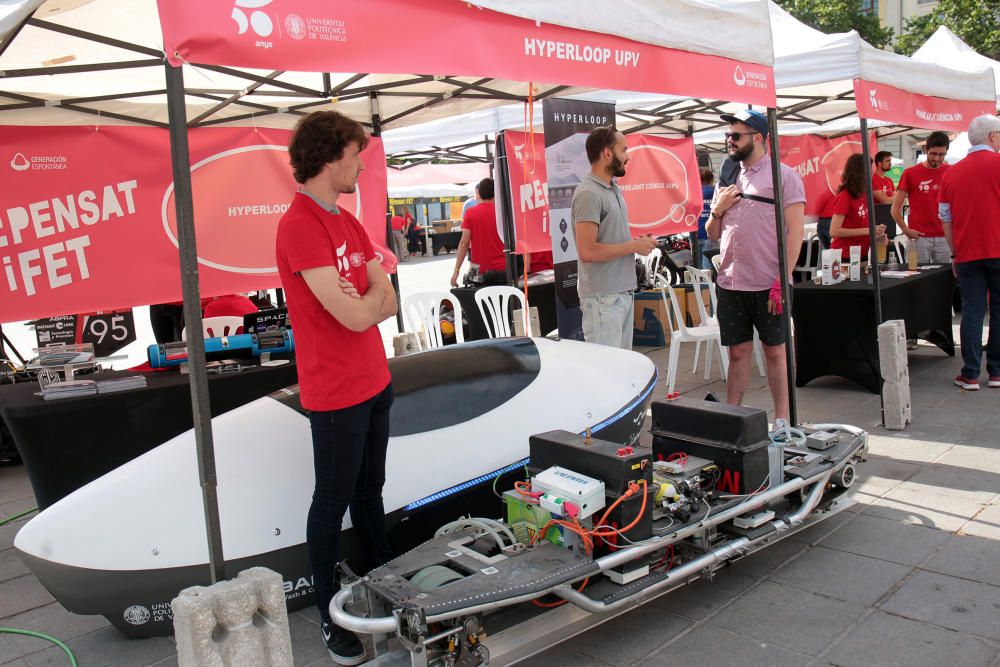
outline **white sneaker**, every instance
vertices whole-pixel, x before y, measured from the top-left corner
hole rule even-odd
[[[769,434],[772,441],[784,441],[788,439],[790,434],[789,433],[790,425],[787,420],[778,417],[775,421]]]

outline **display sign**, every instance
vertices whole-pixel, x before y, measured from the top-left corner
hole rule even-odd
[[[548,185],[547,191],[550,209],[550,224],[555,280],[557,319],[560,338],[583,340],[582,317],[577,289],[578,276],[577,251],[571,213],[572,200],[576,187],[590,170],[585,147],[586,138],[593,128],[613,124],[615,116],[615,105],[606,103],[556,98],[546,98],[543,102],[543,119],[545,150],[545,168]]]
[[[992,115],[996,112],[994,100],[978,101],[947,99],[909,92],[886,84],[869,82],[863,79],[854,79],[853,84],[858,113],[859,117],[901,124],[912,127],[960,132],[967,131],[971,120],[982,115]]]
[[[69,345],[77,343],[77,325],[78,319],[76,315],[64,315],[39,319],[33,322],[38,348],[56,345]]]
[[[805,214],[822,216],[826,206],[839,189],[843,168],[850,154],[862,152],[861,138],[859,133],[834,138],[816,135],[780,136],[780,158],[782,163],[796,170],[802,178],[806,195]],[[873,132],[869,132],[869,154],[873,156],[877,153],[877,135]]]
[[[78,320],[77,332],[78,336],[77,343],[92,343],[96,357],[107,357],[112,355],[129,344],[137,340],[133,313],[131,309],[114,311],[90,313],[77,316]]]
[[[519,254],[551,251],[552,245],[549,224],[548,184],[545,157],[545,137],[541,134],[507,130],[503,132],[510,184],[511,207],[516,238],[515,252]]]
[[[154,127],[0,127],[0,145],[8,147],[0,157],[3,185],[0,189],[0,290],[3,294],[2,321],[19,321],[69,312],[108,310],[146,304],[180,301],[181,289],[169,133]],[[290,131],[259,128],[200,128],[189,132],[192,185],[202,297],[279,287],[274,251],[277,223],[292,201],[298,187],[291,175],[287,150]],[[385,248],[386,177],[381,139],[373,138],[361,156],[368,167],[361,172],[356,193],[342,196],[337,203],[360,218],[386,271],[395,270],[395,256]]]
[[[639,42],[608,33],[591,32],[510,15],[451,0],[366,0],[362,2],[331,2],[327,0],[237,0],[233,2],[196,3],[159,0],[158,5],[165,51],[171,64],[198,63],[313,72],[428,73],[503,78],[518,81],[545,81],[577,86],[685,95],[769,106],[775,106],[774,70],[767,66]],[[413,48],[386,48],[390,45],[413,43],[415,35],[434,35]],[[456,45],[461,45],[461,57],[456,57]]]
[[[629,225],[634,237],[645,234],[664,235],[696,231],[698,218],[702,208],[702,200],[700,176],[693,138],[673,139],[635,133],[627,135],[629,161],[626,166],[626,175],[617,180],[628,208]]]

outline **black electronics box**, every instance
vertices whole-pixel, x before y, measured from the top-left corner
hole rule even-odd
[[[611,499],[618,498],[627,490],[629,483],[645,480],[647,489],[652,487],[652,452],[649,448],[627,446],[594,438],[587,442],[586,437],[561,430],[557,430],[531,436],[529,440],[530,455],[529,470],[537,473],[556,465],[604,482],[607,496]]]
[[[244,333],[257,333],[272,332],[291,328],[291,323],[289,319],[287,307],[280,307],[249,313],[243,316],[243,329]]]
[[[627,499],[611,510],[603,524],[620,530],[632,524],[639,517],[638,521],[630,528],[612,536],[596,540],[595,544],[599,553],[613,551],[624,546],[628,546],[629,542],[638,542],[652,537],[652,519],[656,490],[648,485],[645,487],[647,496],[644,510],[641,492]],[[607,511],[607,507],[594,515],[595,523]],[[609,499],[609,506],[615,500]],[[638,517],[641,510],[642,516]]]
[[[656,460],[665,460],[672,454],[679,452],[713,461],[719,466],[721,473],[717,488],[725,493],[744,494],[756,491],[766,482],[769,471],[768,447],[770,443],[766,411],[714,402],[680,398],[672,401],[652,401],[652,414],[653,453]]]

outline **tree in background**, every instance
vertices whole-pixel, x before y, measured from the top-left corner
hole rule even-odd
[[[926,42],[940,25],[945,25],[980,54],[995,60],[1000,60],[1000,4],[995,0],[940,0],[934,10],[928,14],[906,20],[904,33],[899,37],[895,46],[897,52],[910,55]]]
[[[895,31],[882,25],[876,12],[862,8],[873,3],[862,0],[776,0],[776,3],[801,22],[825,33],[835,33],[856,30],[862,38],[877,48],[887,48],[892,41]],[[992,4],[997,0],[968,0],[969,3],[981,2],[985,4]]]

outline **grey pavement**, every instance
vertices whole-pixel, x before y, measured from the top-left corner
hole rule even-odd
[[[543,666],[712,664],[721,666],[808,665],[935,667],[942,665],[1000,667],[1000,409],[1000,388],[965,393],[950,384],[960,364],[927,344],[909,354],[914,421],[904,432],[889,432],[880,427],[880,398],[840,378],[823,378],[797,391],[800,421],[841,421],[859,426],[871,432],[871,454],[852,492],[856,506],[724,569],[711,581],[701,581],[666,595],[522,663]],[[40,631],[66,641],[82,666],[134,667],[177,664],[173,639],[127,640],[100,617],[75,615],[63,609],[26,569],[12,549],[13,536],[28,517],[0,527],[0,626]],[[0,633],[0,665],[21,667],[68,665],[63,652],[42,640]],[[313,609],[289,615],[296,666],[331,665],[319,638],[318,617]],[[0,468],[0,521],[35,506],[23,466]],[[454,254],[404,264],[401,273],[404,292],[441,286],[454,261]],[[710,381],[690,372],[694,347],[687,343],[682,351],[677,390],[697,399],[710,392],[724,398],[725,387],[715,374]],[[765,380],[754,373],[745,403],[765,410],[771,407]],[[660,368],[661,385],[654,396],[663,397],[667,349],[642,349]]]

